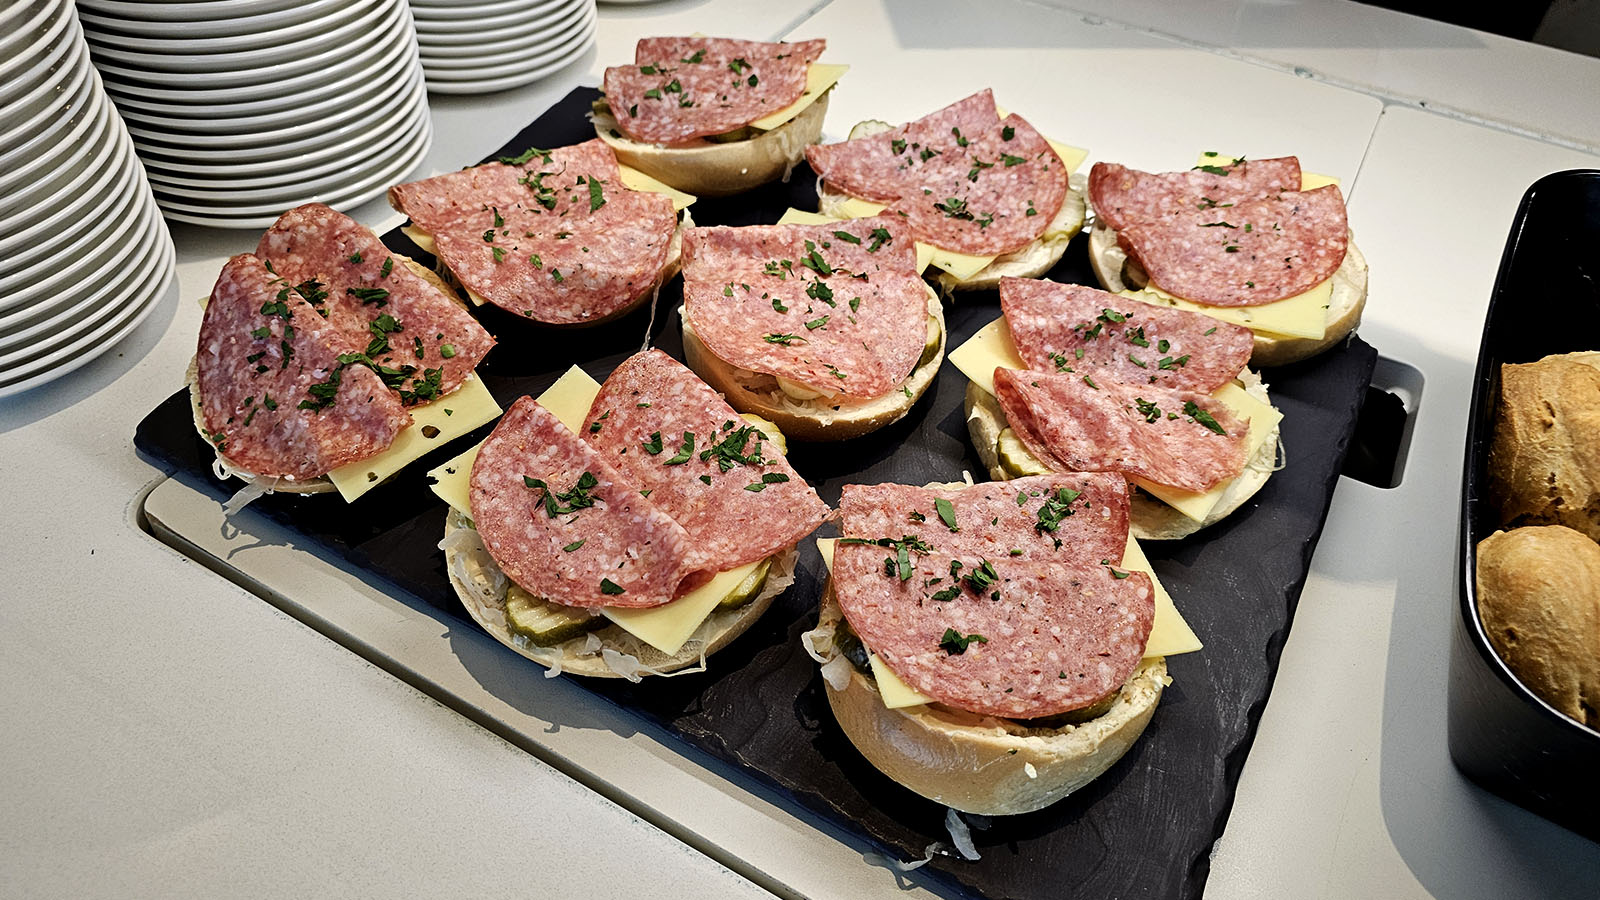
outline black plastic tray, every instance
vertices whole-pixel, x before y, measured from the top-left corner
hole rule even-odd
[[[983,859],[969,862],[940,857],[925,869],[952,897],[1198,897],[1256,727],[1376,360],[1374,349],[1354,337],[1313,361],[1263,372],[1279,409],[1288,463],[1250,503],[1222,523],[1182,542],[1145,544],[1151,562],[1207,649],[1168,660],[1173,681],[1142,740],[1111,770],[1081,791],[1041,812],[1002,819],[973,834]],[[794,801],[905,860],[920,858],[929,844],[946,840],[944,808],[902,789],[866,764],[834,724],[815,665],[800,649],[797,635],[813,625],[824,572],[812,542],[805,541],[796,583],[754,628],[714,658],[711,672],[635,685],[590,679],[585,687],[668,730],[688,746],[777,786]],[[420,599],[418,608],[450,627],[471,627],[452,592],[437,548],[446,507],[428,491],[423,471],[469,445],[463,438],[348,506],[336,496],[267,496],[252,505],[315,545]],[[831,504],[846,483],[951,481],[985,472],[969,445],[961,405],[966,379],[950,365],[905,419],[874,434],[844,443],[794,446],[789,459]],[[501,342],[478,369],[501,403],[544,389],[573,362],[600,380],[640,345],[650,319],[647,309],[590,331],[551,330],[486,307],[481,317]],[[210,477],[211,451],[192,426],[186,392],[178,391],[141,422],[134,443],[150,460],[183,472],[220,500],[238,488]],[[701,224],[773,223],[787,206],[815,209],[814,176],[802,165],[791,180],[740,197],[696,203],[693,216]],[[592,135],[583,115],[596,91],[580,87],[510,141],[496,155],[581,141]],[[996,293],[963,294],[947,314],[952,348],[1000,313]],[[681,292],[675,283],[662,291],[651,332],[653,344],[681,359],[677,310]],[[1081,237],[1050,278],[1094,284]],[[395,250],[428,259],[395,230],[383,238]]]
[[[1509,235],[1486,317],[1471,403],[1465,453],[1457,578],[1458,605],[1452,628],[1448,729],[1450,752],[1458,768],[1483,787],[1594,840],[1600,842],[1600,733],[1562,715],[1520,684],[1489,645],[1476,611],[1476,544],[1502,526],[1488,494],[1488,456],[1493,434],[1502,363],[1529,363],[1551,354],[1600,349],[1600,170],[1574,170],[1547,175],[1532,185],[1523,197]],[[1560,323],[1555,327],[1529,326],[1532,309],[1545,321]]]

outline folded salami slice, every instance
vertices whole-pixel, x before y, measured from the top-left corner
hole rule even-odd
[[[1330,278],[1343,262],[1348,248],[1348,228],[1344,200],[1336,184],[1310,191],[1288,192],[1236,203],[1233,207],[1183,213],[1152,221],[1132,223],[1118,232],[1118,243],[1147,273],[1152,284],[1177,297],[1214,306],[1233,307],[1256,306],[1301,294]]]
[[[1140,386],[1098,381],[1088,375],[995,369],[995,393],[1010,426],[1029,452],[1055,471],[1114,471],[1185,491],[1204,492],[1243,472],[1249,422],[1237,418],[1223,404],[1206,394],[1151,385]]]
[[[849,534],[881,536],[915,532],[938,553],[971,566],[979,560],[1005,558],[1041,561],[1121,561],[1128,530],[1129,508],[1127,480],[1115,473],[1075,472],[1023,477],[1004,482],[988,482],[966,487],[924,487],[896,484],[850,485],[842,495],[840,510]]]
[[[829,188],[890,206],[891,211],[905,216],[918,240],[949,250],[976,255],[997,255],[1020,249],[1039,237],[1059,210],[1068,188],[1068,172],[1042,135],[1018,115],[998,116],[991,91],[985,90],[920,119],[876,135],[806,148],[807,159]]]
[[[391,188],[390,202],[433,238],[437,255],[465,287],[498,306],[537,321],[553,324],[593,323],[624,310],[655,289],[664,276],[677,219],[671,200],[664,195],[630,190],[620,182],[615,154],[598,138],[575,146],[530,152],[517,163],[495,162]]]
[[[470,503],[473,520],[489,551],[506,575],[539,597],[570,606],[654,607],[672,600],[686,584],[704,577],[695,570],[689,536],[677,523],[610,466],[603,457],[534,400],[524,396],[508,410],[481,447],[471,473]]]
[[[382,453],[411,419],[394,392],[368,367],[341,363],[341,354],[359,354],[365,345],[323,318],[287,279],[274,274],[254,255],[242,254],[227,261],[212,291],[201,325],[196,363],[201,412],[207,434],[227,462],[255,475],[305,480],[323,475],[336,467]]]
[[[689,559],[695,568],[722,572],[791,547],[821,524],[829,510],[803,478],[794,471],[775,446],[687,367],[656,349],[629,357],[608,377],[592,405],[581,436],[604,459],[685,529],[690,540]]]
[[[1097,163],[1091,168],[1088,184],[1089,198],[1097,219],[1114,229],[1120,230],[1130,224],[1158,219],[1179,212],[1211,210],[1222,212],[1241,201],[1256,199],[1281,192],[1298,192],[1301,186],[1301,170],[1296,156],[1246,161],[1223,167],[1210,166],[1183,172],[1149,173],[1112,163]]]
[[[847,620],[865,644],[912,688],[942,703],[975,713],[1019,719],[1039,718],[1089,706],[1114,693],[1134,670],[1143,654],[1154,616],[1154,597],[1149,577],[1119,568],[1126,536],[1125,497],[1121,523],[1095,514],[1103,507],[1058,498],[1071,495],[1072,478],[1040,476],[999,485],[985,484],[957,490],[846,486],[842,495],[843,535],[835,549],[832,571],[834,591]],[[1072,540],[1057,544],[1040,526],[1048,520],[1100,526],[1102,534],[1081,550]],[[1024,509],[1005,495],[1036,490],[1053,501],[1051,510]],[[961,532],[953,532],[933,511],[941,498],[952,505]],[[893,520],[906,508],[924,513],[926,521]],[[1000,514],[1005,502],[1014,507],[1010,515]],[[1076,508],[1076,515],[1063,516],[1063,508]]]
[[[1017,350],[1030,369],[1091,375],[1097,382],[1116,381],[1136,385],[1151,384],[1211,393],[1234,379],[1248,362],[1253,351],[1253,335],[1248,329],[1193,312],[1156,306],[1085,286],[1006,277],[1000,283],[1001,306]]]
[[[879,216],[817,226],[787,225],[688,229],[684,241],[684,293],[688,324],[714,356],[731,365],[792,380],[831,395],[864,398],[880,397],[899,387],[919,361],[927,336],[927,292],[915,266],[914,245],[899,217]]]
[[[809,65],[825,50],[825,40],[779,43],[703,37],[642,38],[636,46],[635,64],[606,68],[603,89],[620,130],[632,140],[675,145],[698,137],[728,133],[795,103],[806,89]]]
[[[405,400],[425,401],[454,392],[495,344],[493,337],[460,305],[431,281],[414,271],[405,260],[394,257],[376,235],[347,216],[321,204],[308,204],[284,213],[260,239],[256,254],[292,284],[305,286],[299,293],[322,313],[331,325],[353,338],[375,363],[397,373],[392,380]]]

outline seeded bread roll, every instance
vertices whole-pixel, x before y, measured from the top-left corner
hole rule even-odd
[[[1479,543],[1476,576],[1479,614],[1491,646],[1522,683],[1560,712],[1591,727],[1600,727],[1600,545],[1577,531],[1561,526],[1537,526],[1497,532]]]
[[[1566,526],[1586,534],[1591,540],[1600,540],[1600,351],[1546,357],[1534,363],[1501,366],[1502,384],[1489,460],[1490,495],[1504,525],[1548,524]]]

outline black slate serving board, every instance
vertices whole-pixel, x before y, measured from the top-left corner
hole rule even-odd
[[[1354,338],[1310,362],[1262,372],[1280,409],[1288,463],[1249,504],[1222,523],[1181,542],[1144,544],[1154,568],[1207,648],[1168,660],[1173,680],[1145,735],[1121,761],[1085,789],[1038,813],[995,820],[973,834],[983,859],[971,862],[939,856],[925,870],[953,897],[1199,897],[1263,706],[1376,360],[1376,350]],[[812,542],[806,541],[795,584],[754,628],[714,658],[711,672],[643,683],[585,680],[586,688],[662,726],[695,750],[767,780],[799,803],[903,860],[918,859],[933,842],[948,842],[943,808],[894,784],[863,761],[834,723],[815,664],[801,651],[797,636],[812,625],[825,572]],[[424,471],[488,434],[487,425],[478,434],[441,449],[350,506],[336,496],[267,496],[252,505],[317,546],[421,599],[421,609],[451,627],[471,627],[448,583],[438,543],[446,506],[427,489]],[[968,443],[961,405],[966,379],[949,365],[905,419],[872,435],[843,443],[794,446],[789,459],[827,501],[836,505],[844,483],[951,481],[985,472]],[[644,340],[682,359],[676,312],[682,293],[676,281],[662,290],[652,322],[650,309],[589,330],[553,330],[485,306],[478,314],[500,342],[478,370],[503,406],[522,394],[538,394],[574,362],[600,381]],[[211,450],[192,427],[186,391],[178,391],[140,422],[134,444],[148,459],[188,474],[220,501],[239,487],[210,477]],[[701,200],[691,210],[700,225],[773,223],[787,207],[815,209],[814,177],[802,164],[790,181],[724,200]],[[579,87],[507,143],[496,155],[578,142],[593,135],[583,115],[597,91]],[[952,348],[999,314],[996,293],[962,295],[947,313]],[[1094,284],[1081,237],[1049,278]],[[431,261],[396,230],[383,237],[393,250]]]

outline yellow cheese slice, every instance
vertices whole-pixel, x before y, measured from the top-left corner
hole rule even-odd
[[[720,603],[754,571],[761,561],[757,561],[718,574],[706,584],[664,605],[646,609],[606,607],[601,608],[601,613],[630,633],[664,653],[674,655]]]
[[[1045,140],[1065,165],[1066,170],[1070,173],[1075,171],[1084,162],[1089,152],[1085,149],[1062,143],[1046,137]],[[1004,119],[1010,114],[1007,109],[996,104],[996,113],[999,118]]]
[[[350,463],[330,471],[327,475],[347,502],[353,501],[403,468],[434,449],[464,435],[500,415],[501,408],[475,374],[448,396],[411,408],[412,424],[399,432],[391,445],[377,456]]]
[[[875,654],[869,654],[868,659],[880,696],[888,709],[896,709],[920,705],[933,702],[933,698],[924,695],[909,686]]]
[[[1216,319],[1245,327],[1257,333],[1295,337],[1322,338],[1326,331],[1327,308],[1331,304],[1333,283],[1331,278],[1304,293],[1263,305],[1248,307],[1221,307],[1204,305],[1173,296],[1151,285],[1140,291],[1121,291],[1121,295],[1139,301],[1202,313]]]
[[[697,201],[696,196],[680,191],[644,173],[625,165],[619,165],[619,177],[624,186],[635,191],[657,193],[665,195],[672,199],[675,211],[681,211]]]
[[[949,273],[958,280],[967,280],[989,266],[997,256],[978,256],[956,252],[917,242],[919,271],[924,270],[930,264]],[[926,262],[923,261],[926,247]]]
[[[574,365],[535,399],[575,434],[581,429],[594,399],[600,391],[600,385],[578,366]],[[434,481],[429,487],[434,493],[463,515],[471,518],[468,498],[471,467],[480,448],[481,443],[426,474]]]
[[[1198,651],[1203,646],[1175,605],[1167,591],[1161,584],[1137,541],[1130,533],[1122,562],[1122,568],[1147,574],[1151,579],[1155,595],[1155,609],[1152,627],[1144,653],[1145,657],[1169,656]]]
[[[783,109],[751,122],[752,127],[764,130],[771,130],[793,119],[809,107],[830,88],[848,71],[849,66],[844,64],[811,63],[808,67],[806,87],[800,97],[793,103]]]
[[[989,393],[994,394],[993,373],[995,368],[1022,369],[1028,368],[1016,349],[1005,319],[1001,316],[979,330],[970,338],[948,355],[948,359],[970,380]]]
[[[838,210],[846,218],[864,218],[879,215],[888,206],[857,198],[849,197],[838,204]]]
[[[792,224],[807,225],[818,225],[829,224],[840,220],[819,213],[804,211],[789,207],[775,224],[784,225]]]
[[[1245,454],[1246,459],[1252,459],[1282,418],[1281,412],[1251,396],[1235,383],[1231,382],[1212,394],[1237,416],[1249,418],[1249,431]],[[1141,478],[1131,478],[1135,484],[1195,521],[1203,521],[1223,495],[1232,481],[1225,482],[1209,491],[1201,493],[1189,492],[1151,483]]]

